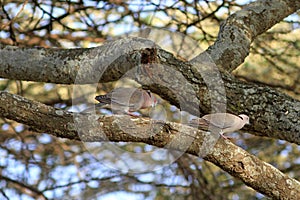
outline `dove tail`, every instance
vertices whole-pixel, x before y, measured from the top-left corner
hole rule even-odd
[[[109,98],[105,95],[101,95],[97,96],[94,98],[102,104],[110,104],[111,103],[111,99]]]

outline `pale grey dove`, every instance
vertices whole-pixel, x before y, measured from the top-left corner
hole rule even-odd
[[[214,113],[216,114],[211,114],[205,115],[201,118],[194,119],[190,122],[193,124],[199,125],[200,128],[204,128],[207,129],[211,128],[212,130],[215,129],[220,129],[220,133],[222,137],[226,138],[223,134],[227,133],[231,133],[235,131],[239,130],[244,127],[245,124],[250,124],[249,122],[249,118],[246,114],[241,114],[237,116],[232,114],[226,113]]]
[[[100,95],[95,97],[96,100],[100,102],[100,103],[95,106],[100,107],[102,107],[106,105],[112,109],[112,112],[117,114],[120,113],[126,113],[132,115],[134,115],[130,112],[134,112],[143,109],[151,107],[153,107],[157,104],[157,100],[155,96],[148,90],[144,90],[137,88],[131,88],[119,87],[104,95]]]

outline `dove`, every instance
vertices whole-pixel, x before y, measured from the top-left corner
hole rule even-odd
[[[134,115],[130,112],[134,112],[143,109],[156,106],[157,102],[157,100],[155,96],[148,90],[144,90],[137,88],[131,88],[119,87],[104,95],[100,95],[95,97],[96,100],[100,102],[100,103],[95,106],[100,107],[102,107],[106,105],[110,107],[112,109],[113,113],[125,113],[130,115]]]
[[[249,122],[249,118],[246,114],[241,114],[237,116],[229,113],[214,113],[216,114],[211,114],[205,115],[201,118],[194,119],[190,122],[193,124],[197,124],[202,128],[206,128],[207,130],[210,126],[211,129],[220,129],[220,133],[223,138],[227,139],[223,134],[227,133],[231,133],[235,131],[239,130],[244,127],[245,124],[250,124]]]

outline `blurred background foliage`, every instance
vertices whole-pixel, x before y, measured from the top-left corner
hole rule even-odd
[[[0,122],[0,199],[123,199],[166,199],[264,199],[263,195],[259,194],[217,167],[199,158],[184,154],[169,165],[161,165],[159,161],[167,156],[176,157],[176,152],[159,149],[145,144],[111,143],[86,144],[53,137],[45,133],[35,133],[24,125],[2,118]],[[241,9],[251,1],[241,0],[194,1],[190,0],[170,1],[150,1],[146,0],[132,1],[109,0],[105,1],[81,0],[52,1],[44,0],[0,0],[0,43],[8,45],[15,45],[21,47],[70,48],[88,48],[98,46],[109,40],[149,27],[168,30],[172,32],[179,32],[194,39],[196,45],[204,50],[215,41],[219,30],[220,23],[233,13]],[[280,90],[294,98],[300,100],[300,46],[299,13],[294,13],[253,41],[250,54],[242,65],[232,73],[240,79]],[[299,146],[283,141],[258,137],[245,133],[241,134],[233,133],[231,136],[236,144],[293,177],[299,180],[300,170]],[[73,86],[0,79],[0,89],[59,108],[73,111],[87,105],[73,105],[72,100]],[[164,118],[171,121],[181,121],[186,115],[166,102],[160,99],[159,112],[164,111]],[[104,94],[112,89],[117,83],[105,83],[97,86],[97,93]],[[150,166],[155,170],[144,170],[140,173],[129,173],[131,166],[144,169]],[[141,153],[147,158],[143,161],[133,157]],[[184,59],[191,59],[177,51],[172,52]],[[116,147],[124,151],[116,153],[108,145]],[[85,103],[94,103],[92,95]],[[127,80],[125,84],[134,84]],[[109,113],[106,109],[100,112]],[[91,153],[93,147],[96,151]]]

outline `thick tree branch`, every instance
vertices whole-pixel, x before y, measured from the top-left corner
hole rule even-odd
[[[121,72],[127,71],[140,64],[143,54],[143,50],[156,47],[152,41],[141,38],[124,38],[116,41],[106,43],[103,45],[95,48],[85,49],[56,49],[34,48],[24,48],[11,46],[7,46],[0,44],[0,77],[9,79],[33,81],[38,82],[47,82],[65,84],[84,84],[100,82],[107,82],[116,80],[124,74],[119,72],[119,68]]]
[[[143,85],[148,85],[150,89],[181,109],[198,116],[211,112],[220,112],[219,107],[227,108],[228,111],[236,114],[243,113],[250,115],[252,124],[248,132],[261,136],[266,136],[295,143],[300,144],[300,120],[300,102],[270,88],[239,81],[227,73],[219,74],[209,63],[208,67],[205,60],[197,63],[188,63],[177,59],[171,54],[153,45],[153,43],[141,38],[133,38],[129,39],[122,39],[100,47],[86,50],[82,49],[74,49],[58,51],[49,49],[21,49],[10,47],[0,50],[0,58],[4,61],[0,63],[0,76],[13,79],[15,74],[20,80],[26,80],[45,81],[50,81],[71,84],[75,82],[80,83],[102,82],[118,80],[125,74],[138,81]],[[35,52],[34,55],[46,55],[39,57],[31,56],[29,64],[23,60],[26,57],[30,57],[30,52]],[[112,54],[121,49],[120,45],[124,47],[126,54]],[[29,70],[42,71],[42,75],[38,77],[38,72],[32,72]],[[145,41],[147,48],[141,48],[141,46]],[[21,74],[19,70],[25,73],[25,77],[16,74]],[[24,63],[24,68],[18,68]],[[44,73],[43,69],[50,70]],[[60,63],[57,68],[55,63]],[[50,72],[51,68],[55,73]],[[118,49],[113,52],[113,48]],[[39,66],[39,62],[44,63]],[[106,64],[110,64],[106,69]],[[51,75],[46,76],[47,72]],[[72,69],[72,63],[75,63]]]
[[[215,164],[232,175],[242,180],[245,184],[266,195],[274,199],[300,199],[300,183],[284,174],[272,166],[262,161],[226,140],[220,139],[212,143],[207,142],[214,140],[213,134],[208,134],[202,131],[189,126],[171,122],[159,122],[148,119],[140,118],[132,118],[128,116],[103,116],[88,114],[84,115],[80,114],[71,113],[56,109],[37,102],[26,99],[20,96],[10,94],[6,92],[0,92],[0,116],[23,123],[29,126],[33,130],[41,132],[47,132],[55,136],[65,138],[86,141],[142,142],[159,147],[173,149],[180,151],[184,151],[195,156],[201,156],[205,155],[205,159]],[[131,130],[129,134],[126,130]]]
[[[205,59],[201,64],[190,63],[186,63],[176,59],[170,54],[157,50],[158,54],[157,57],[160,58],[160,64],[153,68],[153,73],[163,74],[162,77],[170,77],[167,75],[171,73],[170,78],[179,81],[172,81],[172,85],[176,90],[176,96],[167,88],[162,87],[166,85],[152,74],[156,84],[150,86],[150,89],[180,108],[197,116],[200,113],[219,112],[218,108],[224,104],[228,111],[236,114],[245,113],[250,116],[251,125],[247,130],[251,133],[260,136],[265,136],[277,139],[285,140],[293,143],[300,144],[300,113],[300,101],[294,99],[288,96],[266,86],[257,85],[241,81],[235,78],[231,74],[224,72],[221,78],[211,68],[210,64],[206,67]],[[176,71],[181,72],[181,74],[165,72],[165,66],[169,66]],[[222,87],[224,88],[226,92],[222,93]],[[183,80],[180,76],[184,76],[184,82]],[[223,85],[219,83],[223,80]],[[196,92],[196,98],[193,98]],[[142,82],[147,84],[147,81]]]
[[[209,54],[219,68],[231,72],[244,62],[244,60],[248,55],[250,51],[250,44],[255,38],[282,20],[289,15],[300,9],[300,0],[261,0],[252,3],[246,6],[241,10],[233,14],[221,25],[217,41],[204,52]],[[194,60],[198,60],[197,56]]]

